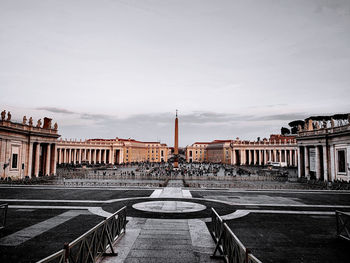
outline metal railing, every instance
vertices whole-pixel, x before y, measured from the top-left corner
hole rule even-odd
[[[7,215],[8,205],[7,203],[3,204],[0,204],[0,210],[4,210],[1,212],[0,213],[0,229],[1,231],[4,227],[5,229]]]
[[[337,231],[337,236],[348,241],[350,241],[350,214],[349,212],[345,213],[347,212],[336,211],[335,214],[336,212]]]
[[[218,257],[223,258],[225,262],[230,263],[263,263],[258,259],[253,255],[252,255],[249,249],[245,247],[235,234],[232,231],[224,221],[217,213],[214,208],[211,208],[212,212],[211,219],[212,217],[212,233],[216,246],[212,257]],[[220,254],[217,256],[216,254],[219,250]]]
[[[125,234],[126,228],[126,207],[123,207],[112,215],[104,220],[75,240],[70,243],[65,243],[63,249],[37,262],[38,263],[46,263],[50,262],[65,263],[94,263],[103,255],[117,255],[113,248],[113,243],[115,242]],[[106,253],[107,249],[110,249],[111,253]]]

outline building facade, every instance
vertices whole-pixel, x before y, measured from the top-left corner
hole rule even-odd
[[[118,164],[136,162],[167,162],[168,158],[168,146],[159,142],[143,142],[132,139],[124,139],[116,138],[114,139],[91,139],[83,141],[61,140],[58,141],[57,146],[58,164],[66,163],[73,164],[87,163],[92,164]]]
[[[283,162],[288,166],[297,166],[297,146],[295,136],[270,135],[269,140],[265,139],[258,141],[249,141],[241,140],[238,138],[234,140],[215,140],[209,143],[203,143],[197,142],[187,147],[186,148],[186,158],[187,162],[209,162],[236,165],[265,165],[269,162]],[[200,150],[206,154],[201,158],[197,154]]]
[[[348,116],[347,120],[334,121],[333,119],[321,121],[310,118],[305,121],[305,127],[299,127],[297,141],[299,156],[298,176],[301,177],[312,178],[327,181],[336,181],[334,180],[350,181],[350,121]]]
[[[207,147],[209,143],[210,142],[196,142],[191,145],[186,147],[185,152],[186,157],[186,161],[191,163],[194,162],[207,162],[208,160],[207,151]]]
[[[51,127],[51,119],[45,117],[43,124],[40,118],[35,126],[33,124],[33,120],[30,116],[28,123],[25,115],[21,124],[11,121],[11,113],[4,111],[1,113],[0,130],[0,169],[2,178],[22,178],[43,175],[52,175],[56,174],[56,166],[57,138],[59,137],[57,129],[58,128],[57,124]]]

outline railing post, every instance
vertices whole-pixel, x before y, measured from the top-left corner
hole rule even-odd
[[[336,222],[337,236],[338,237],[340,233],[339,232],[339,215],[338,211],[335,211],[336,215]]]
[[[70,251],[69,247],[69,243],[65,242],[67,243],[64,243],[63,250],[64,248],[64,263],[68,263],[69,261]]]
[[[248,263],[249,257],[249,253],[250,255],[251,251],[249,248],[246,248],[245,261],[245,263]]]

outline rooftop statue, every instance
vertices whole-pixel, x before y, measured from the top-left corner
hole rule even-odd
[[[6,115],[6,111],[4,109],[1,113],[1,119],[4,120],[5,120]]]
[[[323,128],[326,129],[327,127],[327,121],[325,119],[323,122]]]
[[[318,131],[320,128],[320,126],[318,122],[316,122],[315,127]]]
[[[57,130],[58,128],[58,124],[56,122],[54,125],[54,130]]]
[[[37,122],[37,126],[36,127],[40,128],[42,124],[42,122],[40,118]]]
[[[29,119],[29,123],[28,124],[29,126],[33,126],[33,120],[31,116]]]
[[[8,114],[7,121],[11,121],[11,118],[12,116],[10,112],[8,112]]]
[[[27,120],[26,116],[23,116],[23,119],[22,124],[25,125],[26,125]]]

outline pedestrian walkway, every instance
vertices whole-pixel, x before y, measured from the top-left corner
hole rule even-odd
[[[171,263],[184,262],[219,262],[210,258],[210,255],[214,252],[215,245],[204,221],[197,219],[157,219],[135,218],[131,218],[127,226],[125,236],[115,245],[115,249],[118,253],[118,257],[110,257],[102,259],[102,263],[119,263],[123,262],[127,263],[150,262],[154,263],[163,262]],[[191,198],[191,194],[187,190],[183,190],[179,187],[167,187],[161,190],[157,189],[151,196],[155,198],[167,198],[171,197],[180,198]],[[165,209],[164,213],[169,210],[169,206],[161,206]],[[176,201],[171,201],[170,206],[173,202],[176,207]]]

